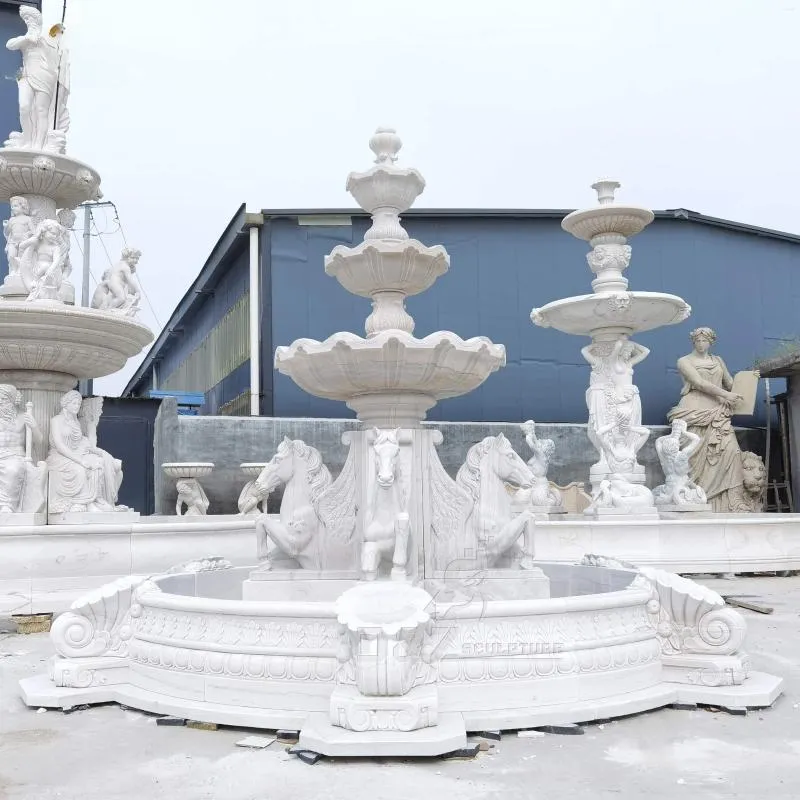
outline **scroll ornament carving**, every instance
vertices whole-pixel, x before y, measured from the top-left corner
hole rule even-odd
[[[726,606],[724,600],[715,592],[692,581],[674,574],[643,566],[639,571],[652,585],[652,596],[646,607],[661,642],[662,653],[666,655],[687,654],[732,655],[739,651],[746,635],[746,623],[741,614]]]
[[[126,657],[128,653],[128,642],[132,636],[131,618],[135,612],[134,591],[147,579],[142,576],[126,576],[110,583],[74,602],[69,611],[57,617],[51,628],[51,638],[58,654],[68,658],[107,656]]]

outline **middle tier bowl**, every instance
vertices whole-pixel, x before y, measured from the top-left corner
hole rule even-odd
[[[505,364],[505,348],[484,337],[476,337],[466,340],[449,331],[437,332],[421,339],[399,330],[386,330],[365,339],[349,332],[336,333],[322,342],[302,338],[287,346],[277,347],[275,355],[275,367],[311,395],[346,402],[364,424],[406,426],[417,426],[438,400],[469,393],[482,384],[490,374]]]
[[[449,269],[449,257],[442,245],[428,247],[413,239],[401,240],[367,240],[355,247],[337,246],[325,260],[325,273],[335,277],[343,287],[353,294],[368,297],[379,291],[388,292],[400,292],[407,296],[419,294],[432,286],[436,279]]]
[[[531,312],[531,319],[537,326],[554,328],[562,332],[578,335],[591,335],[597,331],[612,329],[630,334],[682,322],[690,316],[691,308],[682,298],[665,293],[637,292],[603,292],[566,298],[552,302]]]

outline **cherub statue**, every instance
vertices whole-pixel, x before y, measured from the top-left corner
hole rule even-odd
[[[534,453],[527,463],[533,477],[533,482],[530,489],[524,489],[519,491],[529,494],[528,505],[543,508],[559,508],[563,505],[560,492],[549,483],[547,477],[550,461],[555,450],[555,442],[551,439],[537,439],[535,432],[535,424],[534,420],[528,420],[520,426],[525,436],[525,441]]]
[[[20,268],[20,260],[19,255],[20,245],[34,234],[35,230],[34,222],[30,214],[28,199],[20,196],[10,197],[11,218],[3,222],[3,231],[6,241],[5,251],[9,267],[9,275],[19,274]]]
[[[702,444],[702,438],[697,434],[688,430],[686,421],[677,417],[673,420],[671,433],[658,438],[654,444],[665,476],[665,483],[655,488],[653,492],[656,505],[663,506],[703,506],[707,504],[707,498],[703,489],[690,479],[690,458]],[[687,442],[682,448],[681,444],[684,438]]]
[[[134,248],[127,247],[122,251],[120,261],[105,271],[92,299],[92,307],[101,310],[118,312],[133,317],[138,312],[141,295],[141,291],[135,276],[137,265],[142,252]]]
[[[63,278],[63,271],[69,248],[61,225],[56,220],[44,219],[37,227],[35,233],[19,245],[21,260],[20,271],[24,284],[30,291],[27,301],[42,300],[58,300]]]
[[[206,516],[210,503],[207,496],[200,483],[195,478],[184,478],[177,481],[176,486],[177,492],[176,511],[176,515],[180,516],[183,515],[182,506],[186,506],[185,516]]]

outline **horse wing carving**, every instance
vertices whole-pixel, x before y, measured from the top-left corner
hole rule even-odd
[[[464,552],[467,541],[467,522],[473,510],[474,501],[470,494],[449,477],[434,450],[429,461],[429,482],[431,517],[431,528],[434,546],[434,569],[441,570],[446,569],[459,559],[474,558],[475,554]]]
[[[336,480],[321,493],[317,501],[317,513],[320,520],[325,527],[327,534],[335,541],[342,544],[350,543],[353,537],[356,523],[357,507],[355,493],[356,481],[354,448],[350,447],[344,466]]]

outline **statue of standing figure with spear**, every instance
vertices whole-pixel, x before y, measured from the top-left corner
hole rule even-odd
[[[20,15],[27,27],[26,34],[10,39],[6,45],[7,49],[21,51],[23,63],[18,79],[20,118],[21,132],[12,132],[5,147],[11,147],[58,152],[64,152],[69,122],[67,103],[69,92],[69,62],[68,53],[63,41],[64,25],[58,22],[44,33],[42,13],[32,6],[20,6]]]

